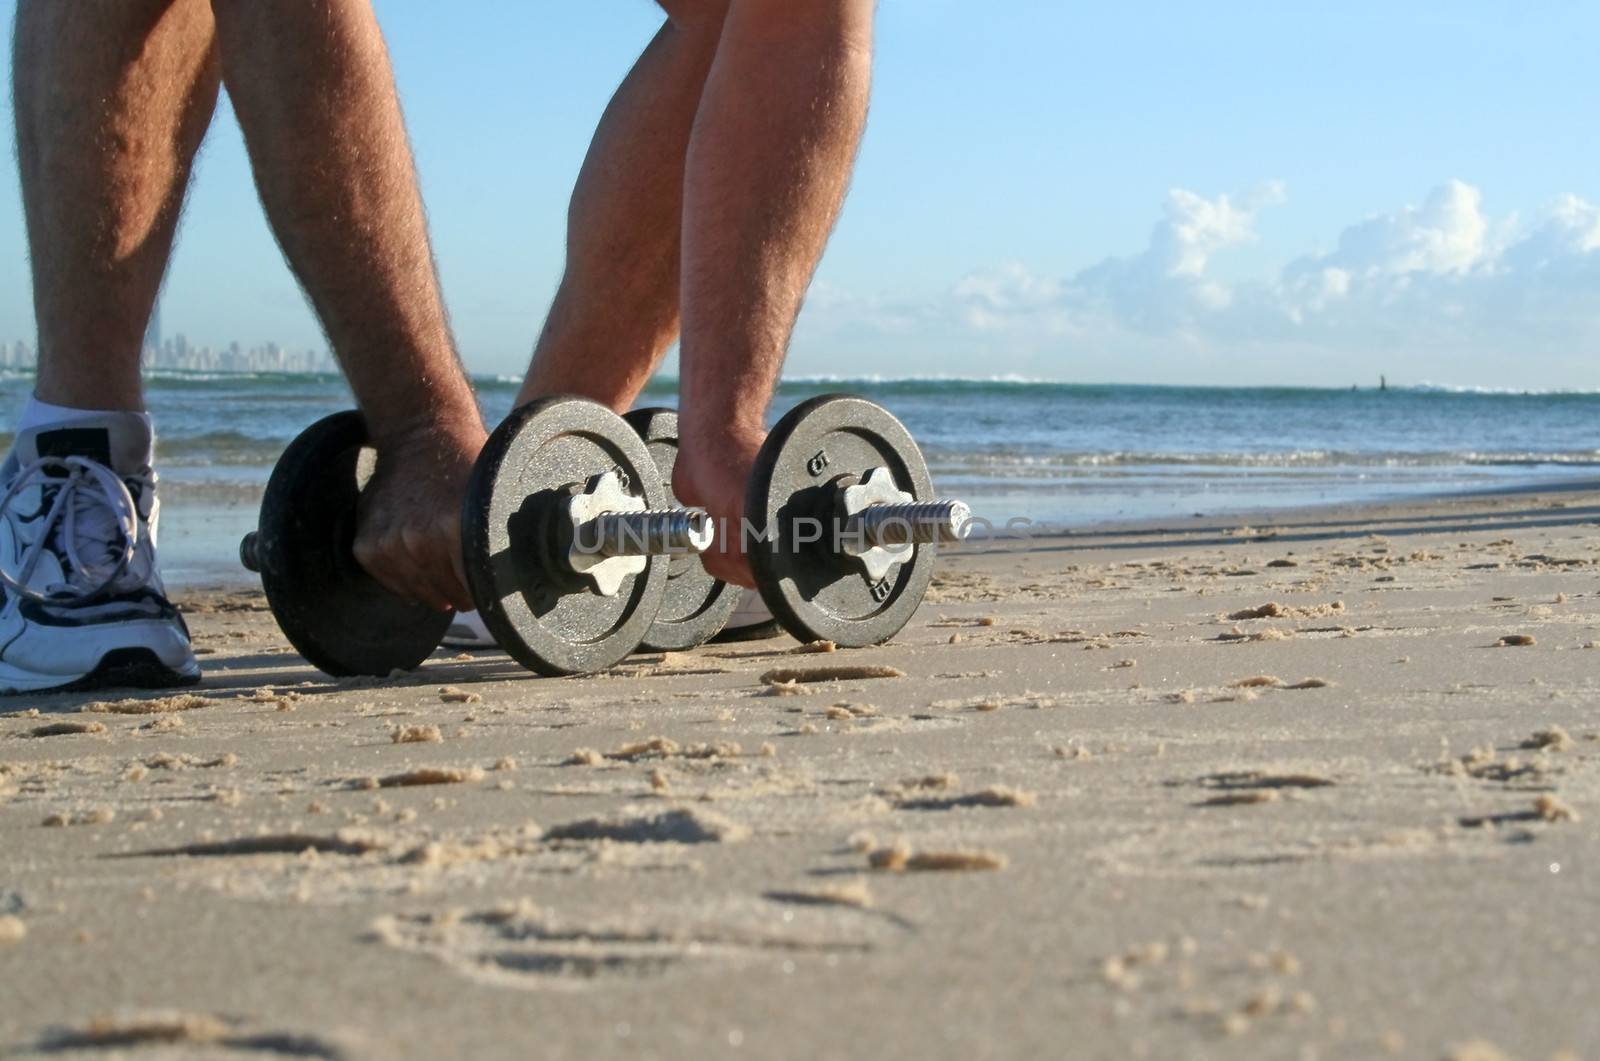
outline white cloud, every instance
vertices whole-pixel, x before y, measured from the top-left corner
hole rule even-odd
[[[922,335],[943,351],[1005,352],[1027,369],[1060,376],[1118,378],[1094,358],[1115,352],[1121,378],[1170,378],[1175,363],[1187,379],[1209,359],[1249,358],[1284,378],[1309,379],[1317,370],[1390,369],[1414,352],[1429,354],[1432,375],[1451,374],[1441,355],[1466,369],[1515,363],[1520,375],[1546,361],[1552,373],[1587,372],[1579,385],[1600,385],[1600,207],[1574,195],[1564,196],[1527,226],[1516,215],[1490,216],[1479,188],[1453,179],[1434,189],[1419,205],[1408,205],[1346,226],[1329,252],[1299,256],[1266,282],[1226,283],[1211,268],[1218,253],[1254,241],[1265,210],[1286,200],[1282,185],[1271,184],[1239,197],[1172,190],[1142,252],[1109,258],[1066,278],[1045,277],[1017,263],[964,276],[941,298],[892,306],[855,296],[829,300],[811,322],[838,336],[858,327],[882,335],[888,321],[902,337]],[[1158,372],[1143,372],[1140,355]]]
[[[1467,273],[1485,261],[1490,224],[1482,211],[1482,196],[1478,189],[1455,179],[1435,189],[1421,207],[1407,206],[1391,214],[1376,216],[1346,229],[1340,237],[1338,249],[1331,254],[1294,263],[1286,270],[1291,276],[1301,269],[1340,268],[1354,275],[1397,276],[1413,273]]]
[[[1131,329],[1156,332],[1187,327],[1195,317],[1225,309],[1233,303],[1233,291],[1206,276],[1209,264],[1219,251],[1256,240],[1255,221],[1260,210],[1283,200],[1282,186],[1270,184],[1235,203],[1227,194],[1210,200],[1190,191],[1176,188],[1168,194],[1163,219],[1154,226],[1146,250],[1131,258],[1110,258],[1076,275],[1064,284],[1065,301],[1085,315],[1099,308]]]

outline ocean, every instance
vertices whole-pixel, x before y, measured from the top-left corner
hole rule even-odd
[[[1269,509],[1579,482],[1600,475],[1600,392],[1499,392],[1431,387],[1350,390],[1302,388],[1091,385],[1004,379],[797,379],[785,381],[773,405],[774,417],[807,396],[840,391],[859,393],[883,404],[902,419],[923,447],[939,490],[971,502],[976,515],[1000,527],[1015,519],[1058,530],[1107,522],[1247,515]],[[182,585],[237,577],[237,539],[253,526],[259,495],[278,453],[297,432],[315,419],[351,405],[349,391],[338,376],[158,373],[147,380],[149,404],[156,423],[162,504],[162,563],[169,582]],[[490,425],[508,413],[518,384],[503,377],[475,381]],[[31,388],[30,377],[0,377],[0,423],[9,423]],[[641,403],[675,405],[675,380],[654,380]]]

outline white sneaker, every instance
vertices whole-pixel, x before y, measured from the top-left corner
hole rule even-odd
[[[782,633],[782,626],[775,618],[757,590],[745,589],[739,603],[720,632],[710,640],[714,643],[725,643],[767,639],[775,637]]]
[[[123,686],[158,688],[194,684],[201,677],[184,620],[167,598],[156,565],[157,500],[155,475],[146,462],[152,440],[146,419],[135,414],[109,413],[63,425],[49,425],[20,432],[0,472],[0,694]]]
[[[442,642],[446,646],[474,649],[493,649],[498,647],[493,637],[489,632],[478,612],[474,611],[458,612],[453,617]]]

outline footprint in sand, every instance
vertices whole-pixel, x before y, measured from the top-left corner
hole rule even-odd
[[[263,1054],[339,1061],[354,1054],[347,1048],[325,1038],[305,1033],[255,1029],[239,1019],[171,1011],[96,1017],[80,1027],[51,1028],[40,1037],[35,1047],[42,1053],[57,1053],[167,1047],[201,1052],[208,1057]]]
[[[624,919],[580,923],[562,919],[527,906],[460,915],[428,913],[378,919],[370,938],[396,949],[433,958],[455,972],[479,982],[528,990],[581,988],[682,973],[722,971],[731,964],[751,963],[774,957],[832,957],[870,953],[885,930],[857,917],[845,924],[824,905],[812,910],[802,905],[779,931],[772,930],[770,915],[752,916],[748,925],[725,920],[706,921],[693,913],[658,908]]]

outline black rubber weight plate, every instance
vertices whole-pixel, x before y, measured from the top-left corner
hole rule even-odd
[[[625,579],[617,596],[605,598],[564,572],[554,558],[553,511],[571,484],[586,485],[593,476],[621,470],[632,492],[642,495],[648,508],[664,508],[667,499],[661,477],[642,440],[619,416],[598,404],[579,398],[548,398],[518,408],[491,435],[471,475],[463,516],[464,562],[474,602],[496,642],[524,666],[549,676],[595,672],[614,665],[639,645],[660,607],[667,580],[667,557],[652,557],[642,574]]]
[[[361,569],[351,553],[360,488],[370,473],[372,455],[361,415],[349,410],[318,421],[293,440],[275,466],[263,496],[256,549],[264,589],[277,622],[295,649],[317,668],[333,676],[386,676],[395,670],[414,670],[436,649],[452,616],[394,596]]]
[[[861,477],[873,467],[888,467],[898,488],[921,502],[934,500],[932,482],[919,449],[903,425],[885,409],[865,399],[848,395],[823,395],[799,404],[777,423],[759,453],[746,501],[746,517],[752,528],[764,529],[763,540],[750,542],[750,557],[764,601],[790,634],[803,641],[830,640],[845,648],[887,642],[907,623],[927,591],[936,558],[936,547],[918,545],[911,558],[875,584],[853,558],[834,551],[834,494],[841,476]]]
[[[649,629],[640,647],[650,651],[674,651],[690,649],[704,643],[720,631],[740,601],[740,590],[711,576],[696,555],[685,553],[670,558],[664,602],[655,623]],[[664,408],[645,408],[631,411],[624,418],[642,438],[666,485],[668,504],[675,507],[680,504],[672,488],[672,475],[678,452],[678,423],[676,411]]]

